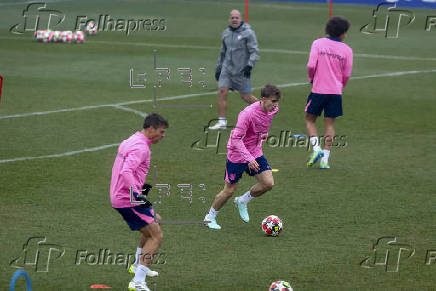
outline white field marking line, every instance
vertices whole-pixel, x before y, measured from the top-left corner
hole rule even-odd
[[[57,154],[46,155],[33,157],[23,157],[10,159],[0,160],[0,164],[2,163],[6,163],[19,161],[30,160],[40,159],[51,158],[58,158],[62,157],[69,156],[86,152],[91,152],[98,151],[109,148],[114,147],[119,145],[121,143],[114,143],[116,144],[111,144],[105,145],[79,150],[73,151]]]
[[[98,151],[101,150],[119,145],[119,143],[114,144],[104,145],[98,147],[88,148],[64,153],[48,155],[33,157],[26,157],[16,158],[10,159],[0,160],[0,163],[6,163],[27,160],[41,159],[48,158],[55,158],[73,155],[88,152]],[[364,76],[351,77],[353,78],[350,78],[356,80],[363,79],[382,77],[390,77],[407,75],[411,74],[428,73],[436,73],[436,69],[431,70],[421,71],[410,71],[387,73],[376,74]],[[290,83],[278,85],[278,87],[285,88],[283,87],[288,87],[304,85],[308,85],[308,83]],[[114,105],[101,105],[101,107],[117,107]],[[253,89],[258,89],[261,87],[257,87]],[[198,94],[190,94],[193,95],[200,95]],[[178,95],[173,97],[179,97]],[[166,98],[171,98],[170,96]],[[213,92],[214,94],[217,92]],[[97,106],[93,106],[94,108]]]
[[[17,2],[12,2],[0,3],[0,6],[18,6],[33,3],[39,3],[38,1],[34,0],[35,1]],[[69,2],[74,0],[44,0],[39,2],[48,3],[52,3]]]
[[[127,107],[126,107],[119,105],[115,105],[117,106],[112,106],[115,108],[130,112],[134,113],[144,118],[148,115],[147,114],[143,112]]]
[[[146,99],[144,100],[139,100],[129,101],[112,104],[107,104],[86,106],[71,108],[47,111],[25,113],[19,114],[0,116],[0,120],[2,119],[17,118],[25,117],[37,115],[44,115],[56,113],[77,111],[93,109],[108,107],[113,107],[136,104],[154,102],[150,99]],[[392,72],[351,77],[350,80],[356,80],[372,78],[385,77],[391,77],[407,75],[411,74],[428,73],[432,73],[436,72],[436,68],[431,70],[409,71]],[[176,96],[170,96],[157,99],[157,100],[162,101],[182,99],[187,99],[185,98],[204,96],[218,94],[214,90],[213,92],[197,93],[180,95]],[[277,85],[278,87],[282,88],[298,86],[309,85],[309,82],[300,82],[296,83],[289,83]],[[254,87],[251,89],[255,90],[263,87]]]
[[[208,46],[190,45],[161,44],[157,43],[150,43],[130,42],[108,41],[103,41],[94,40],[87,43],[95,44],[103,44],[120,45],[129,46],[152,47],[156,47],[181,49],[209,49],[218,50],[219,47]],[[436,58],[430,58],[410,56],[381,55],[373,54],[358,53],[353,55],[357,57],[369,58],[382,59],[403,60],[416,61],[414,60],[425,61],[436,61]],[[284,49],[264,48],[259,50],[262,52],[269,53],[286,54],[309,55],[307,51],[292,50]],[[18,37],[10,37],[0,36],[0,39],[23,40],[28,40],[28,38]]]

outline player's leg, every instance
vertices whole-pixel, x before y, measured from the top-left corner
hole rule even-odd
[[[250,190],[250,195],[253,197],[258,197],[271,190],[274,186],[274,179],[271,170],[266,170],[255,176],[258,181],[258,183],[253,186]]]
[[[245,78],[242,74],[239,78],[235,78],[234,83],[237,83],[237,87],[239,88],[239,92],[242,99],[246,102],[250,104],[251,104],[258,101],[258,100],[251,92],[251,81],[249,78]]]
[[[226,129],[227,124],[226,115],[226,106],[227,102],[225,101],[227,100],[228,88],[223,87],[218,89],[218,122],[214,125],[209,127],[209,129],[214,130],[222,129]]]
[[[163,234],[159,224],[153,221],[151,223],[139,229],[142,235],[145,242],[142,248],[142,254],[140,257],[140,264],[137,266],[135,276],[129,284],[129,290],[136,291],[150,291],[146,284],[146,276],[153,272],[150,268],[154,257],[157,253],[163,238]]]
[[[206,226],[213,229],[221,229],[221,226],[217,224],[216,219],[216,217],[219,212],[219,211],[228,200],[232,197],[236,190],[238,185],[238,183],[234,183],[232,184],[228,182],[226,182],[224,187],[223,190],[216,195],[208,214],[205,216],[204,221]]]
[[[330,155],[330,151],[333,141],[335,137],[335,130],[334,125],[335,119],[343,114],[342,107],[342,95],[332,95],[334,94],[328,96],[328,101],[325,108],[324,117],[324,133],[325,139],[324,144],[323,157],[321,160],[320,169],[329,169],[330,167],[328,161]]]
[[[266,192],[272,189],[274,182],[270,165],[264,156],[256,158],[256,162],[257,162],[259,166],[259,170],[255,173],[248,171],[246,172],[251,176],[255,176],[259,183],[256,184],[248,191],[241,196],[235,198],[234,202],[237,207],[239,211],[240,217],[244,222],[249,222],[249,216],[247,206],[248,203],[256,197],[260,196]]]
[[[313,151],[311,154],[307,163],[307,166],[310,167],[318,161],[323,155],[320,145],[320,143],[316,126],[316,120],[318,116],[320,116],[323,109],[324,103],[324,98],[321,94],[311,93],[307,99],[307,103],[305,109],[306,114],[305,119],[306,127],[309,139],[312,146]]]
[[[218,82],[218,122],[214,125],[209,127],[209,129],[213,130],[226,129],[227,124],[226,115],[226,111],[227,97],[229,89],[229,88],[233,88],[232,85],[232,81],[231,76],[227,70],[222,70]]]
[[[141,256],[143,253],[142,254],[142,249],[146,243],[147,237],[145,236],[140,232],[140,236],[137,249],[135,256],[135,262],[129,268],[129,273],[133,275],[135,275],[136,271],[136,269],[140,263]],[[158,276],[158,272],[150,270],[151,271],[147,271],[146,276],[153,277]],[[155,213],[155,219],[154,221],[158,223],[161,221],[161,216],[157,213]]]

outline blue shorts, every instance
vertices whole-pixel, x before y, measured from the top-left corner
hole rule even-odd
[[[131,230],[138,230],[145,226],[149,225],[150,224],[154,221],[154,210],[151,208],[145,208],[140,205],[140,206],[131,207],[123,208],[115,208],[121,215],[129,226]]]
[[[307,99],[307,103],[305,108],[305,112],[318,116],[320,116],[324,109],[324,117],[335,118],[343,115],[342,106],[342,95],[332,94],[320,94],[311,92]]]
[[[251,171],[248,167],[248,163],[234,163],[230,161],[227,158],[225,177],[224,175],[224,180],[228,183],[233,184],[238,182],[241,178],[244,171],[251,176],[254,176],[261,173],[262,172],[267,170],[271,170],[271,168],[268,162],[264,156],[263,156],[256,158],[256,160],[259,165],[259,169],[260,168],[257,172]]]

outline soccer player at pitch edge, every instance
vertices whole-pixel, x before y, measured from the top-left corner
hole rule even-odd
[[[224,188],[220,193],[216,195],[208,214],[204,217],[204,224],[211,229],[221,229],[221,227],[216,221],[216,217],[219,211],[223,206],[233,195],[237,191],[238,183],[244,172],[256,178],[258,182],[251,189],[241,196],[234,198],[234,204],[239,209],[240,218],[245,222],[249,222],[249,215],[247,209],[247,204],[253,199],[262,195],[273,188],[274,182],[271,168],[267,160],[263,155],[262,148],[262,142],[267,138],[272,120],[279,110],[278,103],[282,96],[281,92],[275,85],[267,84],[261,91],[261,100],[248,106],[239,113],[237,123],[235,127],[232,131],[227,146],[227,160],[225,174],[224,178],[225,182]]]
[[[151,265],[154,257],[158,252],[163,236],[161,228],[158,223],[161,219],[157,213],[155,214],[151,204],[146,197],[151,186],[145,183],[147,175],[149,171],[151,156],[150,145],[158,143],[165,135],[166,130],[169,126],[167,121],[163,117],[154,113],[149,115],[145,118],[142,130],[137,132],[121,143],[112,169],[112,175],[110,189],[110,199],[113,208],[118,211],[129,226],[132,231],[140,231],[140,236],[135,258],[135,263],[130,266],[129,273],[134,274],[134,278],[129,282],[128,289],[131,291],[150,291],[146,283],[146,276],[154,277],[158,276],[158,272],[150,270]]]
[[[250,82],[251,72],[255,63],[259,58],[259,51],[256,36],[250,25],[242,21],[241,13],[237,10],[232,10],[230,13],[228,28],[222,33],[222,44],[216,68],[215,77],[218,82],[218,122],[214,125],[208,128],[212,130],[226,129],[227,123],[226,114],[227,96],[229,89],[239,91],[241,98],[250,104],[259,100],[251,94],[251,86]]]
[[[353,63],[353,53],[351,48],[343,42],[350,25],[349,21],[344,16],[337,16],[331,18],[326,25],[325,31],[328,37],[318,39],[313,41],[307,66],[309,78],[309,82],[313,84],[311,92],[308,97],[305,109],[306,114],[305,121],[308,134],[313,150],[306,167],[312,167],[321,157],[320,169],[329,169],[330,167],[328,162],[332,143],[335,136],[335,132],[334,123],[336,118],[343,115],[342,106],[342,90],[346,85],[351,75]],[[317,117],[321,115],[324,110],[324,150],[321,149],[316,126],[315,124]]]

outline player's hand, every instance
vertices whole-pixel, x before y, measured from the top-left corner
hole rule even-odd
[[[219,81],[219,79],[221,72],[221,66],[220,66],[216,68],[215,77],[216,81]]]
[[[256,160],[252,160],[252,161],[248,163],[248,165],[249,169],[255,172],[258,172],[260,169],[260,167]]]
[[[251,74],[252,66],[248,65],[246,66],[245,66],[241,72],[242,72],[245,78],[250,78]]]
[[[146,198],[146,196],[141,193],[133,192],[133,195],[136,201],[140,201],[143,202],[140,206],[144,208],[150,208],[152,207],[152,203]]]

